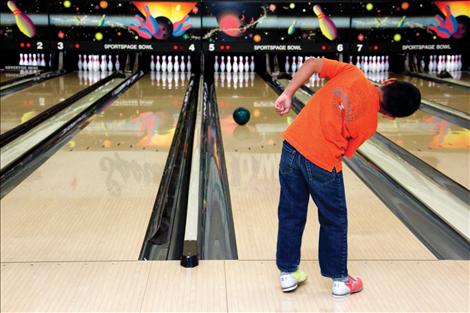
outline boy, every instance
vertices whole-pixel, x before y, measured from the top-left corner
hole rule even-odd
[[[334,296],[343,296],[361,291],[363,285],[361,279],[350,277],[347,268],[347,212],[341,166],[341,160],[344,155],[350,159],[360,145],[375,133],[378,121],[377,113],[381,113],[388,118],[403,117],[413,114],[419,107],[421,100],[420,91],[411,83],[389,80],[380,88],[374,86],[356,66],[333,60],[316,58],[307,60],[294,76],[285,90],[275,102],[275,108],[279,115],[287,114],[291,108],[292,98],[298,88],[315,72],[330,80],[314,94],[298,116],[282,135],[285,139],[282,151],[279,174],[281,190],[278,212],[279,224],[277,246],[276,263],[281,272],[280,277],[281,288],[285,292],[295,290],[300,283],[306,280],[306,274],[298,269],[300,261],[301,240],[306,220],[309,193],[317,205],[320,225],[319,256],[321,275],[333,279],[332,292]]]

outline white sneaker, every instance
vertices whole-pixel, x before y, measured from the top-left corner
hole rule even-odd
[[[363,285],[362,281],[359,277],[353,278],[352,276],[348,276],[349,280],[348,282],[334,281],[333,280],[332,292],[333,296],[340,297],[359,292],[363,289]]]
[[[290,272],[292,273],[285,272],[281,272],[280,278],[280,282],[281,286],[283,292],[287,292],[295,290],[298,286],[298,285],[302,283],[307,279],[307,274],[302,271],[298,270],[295,272]]]

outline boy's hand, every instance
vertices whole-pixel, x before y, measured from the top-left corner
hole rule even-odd
[[[275,109],[278,114],[282,116],[283,115],[287,114],[290,110],[292,103],[292,97],[284,93],[280,95],[275,102]]]

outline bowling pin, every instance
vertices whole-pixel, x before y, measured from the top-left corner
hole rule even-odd
[[[101,72],[106,72],[107,70],[107,66],[106,55],[102,55],[101,58],[101,62],[100,66],[101,68]]]
[[[368,72],[369,70],[369,66],[368,57],[366,56],[365,55],[364,60],[363,66],[364,72]]]
[[[108,55],[108,59],[107,68],[109,72],[112,72],[113,68],[112,57],[111,55]]]
[[[358,56],[357,59],[356,67],[357,67],[362,70],[361,56]]]
[[[116,71],[119,71],[120,69],[119,55],[116,55],[116,59],[115,66]]]
[[[251,56],[250,69],[251,72],[254,72],[255,71],[255,67],[254,56]]]
[[[186,70],[185,57],[184,55],[182,56],[181,57],[180,69],[183,74]],[[184,85],[184,79],[185,75],[182,75],[182,82]]]
[[[245,72],[247,72],[248,74],[249,70],[249,63],[248,59],[249,60],[248,56],[245,56],[245,65],[244,63]]]
[[[294,55],[292,58],[292,64],[291,69],[293,75],[295,73],[297,69],[297,65],[296,58]]]
[[[80,53],[78,57],[78,62],[77,66],[79,71],[82,71],[83,69],[82,55]]]
[[[162,57],[162,72],[167,72],[167,59],[166,61],[167,56],[165,55],[163,56]]]
[[[446,58],[446,70],[450,72],[451,70],[452,72],[452,62],[451,55],[447,55]]]
[[[173,72],[174,65],[173,64],[172,59],[173,59],[172,55],[169,55],[168,58],[167,71],[169,72]]]
[[[216,72],[216,74],[219,70],[218,56],[216,54],[215,58],[214,67],[214,72]]]
[[[162,71],[161,70],[161,68],[160,55],[157,55],[156,57],[155,70],[158,72]]]
[[[241,56],[239,56],[239,71],[240,73],[244,72],[244,70],[243,57]]]
[[[174,67],[174,71],[177,72],[179,72],[180,65],[179,62],[179,57],[177,54],[175,57]],[[178,75],[178,79],[179,81],[179,77]]]
[[[320,29],[323,35],[330,40],[334,40],[336,38],[337,34],[336,26],[335,25],[328,16],[325,15],[319,5],[314,5],[313,10],[317,17],[318,17]]]
[[[221,72],[225,72],[226,68],[225,61],[225,56],[222,55],[221,58],[220,70]]]
[[[33,54],[32,57],[32,64],[33,66],[37,66],[38,65],[36,55],[37,54]]]
[[[45,55],[44,54],[40,54],[40,66],[45,67],[46,65],[45,59]]]
[[[227,58],[227,62],[226,67],[227,73],[231,73],[232,69],[231,58],[231,56],[228,56]]]
[[[303,57],[299,56],[298,59],[297,69],[301,69],[300,68],[303,64]]]
[[[236,73],[238,73],[238,60],[237,56],[234,56],[233,68],[233,72]],[[235,85],[236,87],[236,84]]]
[[[24,57],[23,53],[20,53],[20,57],[19,64],[20,66],[24,65]]]
[[[385,72],[388,73],[389,69],[389,58],[388,54],[385,58]]]
[[[31,19],[20,10],[14,1],[8,1],[7,4],[8,8],[11,10],[15,17],[15,20],[16,24],[21,32],[28,37],[31,38],[35,36],[36,32],[35,26]]]
[[[289,63],[289,57],[287,56],[286,55],[285,60],[284,69],[286,73],[289,73],[290,64]]]
[[[155,71],[155,66],[154,57],[155,56],[151,55],[150,68],[150,69],[152,72]]]

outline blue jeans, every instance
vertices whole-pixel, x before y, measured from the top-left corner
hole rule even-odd
[[[347,264],[347,211],[345,198],[344,185],[342,173],[338,173],[334,170],[329,172],[317,166],[305,158],[288,143],[284,141],[281,158],[279,174],[281,190],[278,212],[279,223],[277,244],[276,263],[279,269],[284,272],[293,272],[297,270],[300,262],[301,246],[302,237],[306,221],[309,196],[310,194],[318,208],[318,214],[320,226],[319,245],[319,262],[322,276],[334,278],[340,278],[348,275]]]

